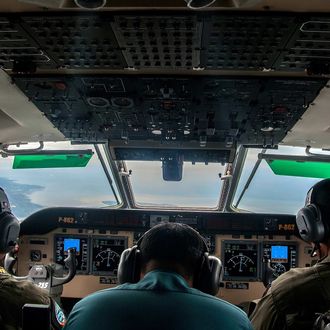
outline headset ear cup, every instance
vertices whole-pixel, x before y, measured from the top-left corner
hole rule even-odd
[[[315,231],[315,239],[317,239],[313,242],[318,242],[320,243],[325,241],[327,236],[327,228],[326,221],[323,221],[322,212],[319,206],[315,204],[310,204],[310,207],[313,208],[316,216]]]
[[[313,204],[309,204],[304,207],[298,211],[296,218],[296,223],[301,237],[304,241],[309,242],[313,242],[318,243],[323,242],[326,236],[326,228],[324,223],[322,219],[321,211],[317,205]]]
[[[0,214],[0,252],[2,253],[6,253],[10,251],[10,250],[15,244],[19,236],[20,226],[19,222],[13,214],[7,212]]]
[[[118,280],[119,284],[127,283],[127,282],[131,283],[135,283],[139,281],[140,277],[141,267],[141,253],[136,245],[131,248],[124,250],[121,255],[120,261],[118,267]]]
[[[207,252],[205,252],[202,258],[201,265],[199,272],[195,275],[194,282],[194,287],[205,293],[215,296],[218,292],[220,284],[222,277],[222,272],[223,270],[221,261],[217,257],[209,256]]]
[[[310,225],[313,220],[310,218],[314,217],[310,210],[306,207],[302,207],[298,212],[296,218],[296,222],[299,233],[301,239],[307,242],[311,242],[310,233]]]

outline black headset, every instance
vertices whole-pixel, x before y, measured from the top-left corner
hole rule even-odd
[[[219,288],[222,277],[222,273],[223,269],[221,261],[217,257],[209,255],[209,251],[206,243],[200,234],[196,231],[197,234],[203,243],[203,249],[199,267],[197,267],[197,271],[194,275],[194,280],[193,287],[208,294],[215,295],[218,293]],[[147,232],[138,240],[136,245],[123,251],[118,268],[118,282],[121,284],[129,282],[130,283],[136,283],[140,280],[141,264],[141,256],[140,245]]]
[[[0,188],[0,253],[5,253],[9,252],[11,248],[15,246],[19,235],[20,226],[19,222],[15,216],[11,212],[9,201],[6,194],[2,188]]]
[[[307,195],[306,200],[306,205],[298,211],[296,218],[296,222],[300,236],[304,241],[309,242],[319,243],[324,242],[328,239],[330,233],[328,220],[326,219],[324,214],[322,214],[322,210],[318,204],[322,204],[317,199],[316,194],[320,195],[321,194],[330,195],[330,179],[326,179],[318,183],[310,189]],[[328,204],[328,209],[330,206]]]

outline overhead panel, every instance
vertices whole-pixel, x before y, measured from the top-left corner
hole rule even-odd
[[[317,74],[330,72],[328,66],[330,62],[330,19],[326,17],[306,17],[300,19],[295,32],[289,40],[287,46],[283,50],[275,65],[276,69],[288,71],[301,71],[305,69],[309,69],[311,73],[315,73]]]
[[[116,39],[112,31],[110,23],[111,19],[104,19],[98,16],[93,16],[75,15],[73,16],[34,16],[24,17],[22,24],[28,33],[37,40],[42,50],[46,51],[49,56],[54,60],[58,68],[78,68],[87,69],[91,68],[114,69],[122,69],[127,66],[124,60]]]
[[[191,69],[198,66],[200,62],[201,37],[203,24],[202,19],[195,16],[187,15],[183,16],[177,15],[171,16],[116,16],[112,26],[127,63],[129,67],[137,69],[145,68],[182,69]]]
[[[46,69],[55,71],[59,68],[67,69],[119,70],[130,69],[152,71],[172,70],[186,72],[196,70],[204,70],[208,72],[215,70],[226,70],[236,72],[240,70],[260,72],[267,71],[296,72],[314,74],[330,73],[329,40],[330,20],[326,17],[301,14],[259,13],[187,12],[178,11],[157,13],[153,14],[149,12],[134,13],[130,12],[71,13],[33,14],[17,16],[3,16],[0,20],[0,65],[6,69],[12,69],[16,72],[32,72],[36,69]]]
[[[33,62],[39,67],[45,67],[43,66],[51,67],[55,65],[49,57],[45,50],[40,48],[37,42],[35,42],[29,34],[27,34],[17,20],[10,19],[5,17],[0,17],[0,67],[7,69],[12,69],[16,62],[20,61],[23,62]]]
[[[150,141],[161,145],[175,148],[193,145],[202,148],[219,147],[233,149],[237,143],[262,146],[272,146],[278,144],[303,114],[327,81],[323,79],[296,79],[200,76],[195,77],[145,76],[27,76],[19,76],[13,77],[15,82],[27,96],[68,139],[79,142],[96,142],[109,141],[113,145],[122,143],[126,145],[145,146]]]
[[[244,16],[228,15],[213,15],[205,18],[202,41],[201,60],[201,66],[207,69],[246,70],[256,70],[273,69],[273,65],[282,50],[285,46],[290,35],[295,29],[295,25],[294,18],[289,16],[285,17],[281,16],[258,16],[248,15]]]

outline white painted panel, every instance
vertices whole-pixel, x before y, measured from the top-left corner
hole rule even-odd
[[[330,148],[330,88],[326,87],[325,86],[313,103],[309,107],[301,118],[287,135],[283,141],[283,144],[295,146],[305,146],[309,145],[316,148]]]
[[[21,142],[54,141],[59,141],[64,140],[64,137],[51,123],[23,93],[16,85],[11,82],[11,78],[4,71],[0,71],[0,109],[1,113],[0,120],[0,143],[5,143],[5,144]]]

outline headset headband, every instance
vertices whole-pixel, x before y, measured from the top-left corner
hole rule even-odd
[[[312,203],[311,199],[312,201],[312,192],[313,194],[314,187],[312,187],[307,193],[305,201],[305,206],[310,204]]]
[[[209,253],[209,249],[205,240],[201,234],[198,231],[191,227],[187,225],[183,224],[181,224],[181,225],[193,230],[200,239],[201,239],[204,250],[201,252],[204,253],[206,252]],[[152,227],[141,236],[138,240],[136,244],[137,248],[140,250],[141,243],[146,235],[154,228]]]

